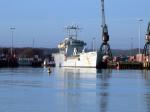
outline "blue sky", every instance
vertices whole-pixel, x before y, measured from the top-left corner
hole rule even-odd
[[[35,41],[35,47],[46,47],[50,48],[53,47],[57,47],[57,44],[65,37],[66,33],[64,27],[71,24],[78,24],[82,29],[79,34],[79,38],[87,42],[89,49],[91,46],[93,36],[96,40],[96,46],[99,47],[101,42],[101,29],[100,27],[101,23],[101,19],[100,0],[0,0],[0,46],[7,46],[7,47],[11,46],[11,34],[10,27],[15,27],[14,36],[14,41],[15,47],[31,47],[34,39]],[[150,20],[149,8],[150,0],[105,0],[106,21],[108,25],[110,38],[110,42],[111,48],[129,49],[131,45],[131,38],[133,38],[133,46],[138,48],[138,28],[139,22],[136,20],[141,17],[143,20],[141,28],[142,28],[141,33],[141,45],[143,49],[145,43],[144,37],[146,32],[147,24]]]

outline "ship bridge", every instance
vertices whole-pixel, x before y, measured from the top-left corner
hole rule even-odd
[[[61,53],[65,54],[66,56],[70,56],[74,55],[75,50],[76,50],[76,54],[81,53],[83,51],[84,47],[86,44],[84,41],[78,40],[71,37],[69,38],[65,38],[65,40],[58,45],[58,47]]]

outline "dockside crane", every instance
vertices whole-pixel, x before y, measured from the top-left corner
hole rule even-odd
[[[97,57],[97,68],[105,68],[107,64],[107,61],[112,59],[112,55],[109,43],[108,44],[109,39],[108,26],[107,28],[105,17],[104,1],[105,0],[101,0],[101,4],[102,18],[102,26],[101,24],[102,30],[102,43],[98,52]]]
[[[143,54],[146,56],[150,56],[150,21],[148,24],[146,36],[145,40],[146,38],[146,43],[144,47]]]

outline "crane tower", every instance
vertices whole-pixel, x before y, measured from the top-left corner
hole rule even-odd
[[[107,61],[112,59],[112,55],[109,43],[108,44],[109,38],[108,29],[106,23],[105,16],[104,1],[105,0],[101,0],[101,4],[102,18],[102,26],[101,24],[102,30],[102,43],[98,52],[97,57],[97,68],[100,68],[98,67],[103,68],[104,66],[105,64],[106,66]]]
[[[150,54],[150,22],[149,22],[147,30],[146,36],[145,40],[146,38],[146,43],[144,47],[143,53],[145,56],[149,56]]]

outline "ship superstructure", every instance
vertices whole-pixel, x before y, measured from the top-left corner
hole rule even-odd
[[[80,40],[75,39],[72,37],[68,37],[70,38],[65,38],[65,40],[58,45],[59,51],[61,53],[66,54],[64,55],[68,57],[77,55],[83,51],[84,47],[86,44],[86,43]]]

